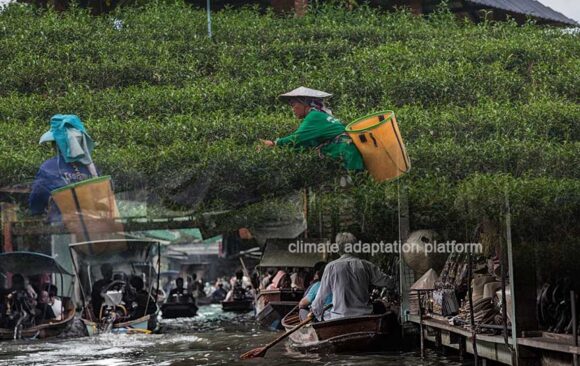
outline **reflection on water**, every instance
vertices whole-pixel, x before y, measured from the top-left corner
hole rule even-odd
[[[198,317],[191,319],[162,320],[163,334],[147,335],[105,335],[72,339],[54,339],[47,341],[0,342],[0,365],[105,365],[109,366],[166,365],[178,366],[203,365],[266,365],[270,366],[311,364],[316,365],[398,365],[420,366],[443,365],[457,365],[461,363],[430,353],[422,360],[416,353],[402,353],[351,355],[304,355],[289,351],[283,344],[272,348],[264,358],[243,361],[239,360],[239,355],[253,348],[264,345],[276,338],[279,333],[261,329],[252,320],[253,313],[242,315],[221,312],[221,307],[217,305],[201,306]]]

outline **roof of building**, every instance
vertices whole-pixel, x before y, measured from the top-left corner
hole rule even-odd
[[[570,25],[578,26],[579,24],[575,21],[552,9],[536,0],[466,0],[469,2],[474,4],[481,5],[521,14],[528,15],[539,18]]]

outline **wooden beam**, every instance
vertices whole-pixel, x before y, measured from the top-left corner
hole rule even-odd
[[[14,249],[13,242],[12,223],[17,220],[17,206],[11,203],[1,202],[0,205],[1,216],[2,230],[2,236],[3,248],[2,248],[4,252],[12,252]]]
[[[85,221],[87,229],[90,233],[106,233],[117,232],[119,227],[124,227],[124,232],[133,232],[155,230],[174,230],[192,228],[198,228],[208,236],[213,236],[221,233],[215,229],[214,220],[216,220],[223,214],[217,213],[218,214],[204,215],[201,219],[194,216],[159,218],[160,219],[143,218],[125,218],[112,220],[108,219],[94,219]],[[33,236],[63,234],[69,234],[70,230],[64,224],[54,225],[49,224],[41,220],[26,220],[28,221],[9,222],[11,236]]]
[[[294,0],[294,10],[297,17],[301,17],[305,15],[307,11],[308,1],[309,0]]]

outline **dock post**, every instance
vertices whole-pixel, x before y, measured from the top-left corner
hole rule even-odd
[[[573,345],[578,348],[578,335],[577,328],[578,320],[577,320],[575,291],[571,290],[570,294],[571,298],[571,302],[572,322],[572,327]],[[578,361],[578,354],[574,353],[573,356],[573,366],[579,366]]]
[[[420,350],[421,358],[424,358],[424,330],[422,318],[423,315],[422,306],[421,291],[417,290],[415,291],[417,291],[419,306],[419,320],[420,340]]]

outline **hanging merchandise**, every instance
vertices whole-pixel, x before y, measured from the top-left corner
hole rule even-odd
[[[575,295],[576,314],[580,314],[580,301],[578,301],[578,291],[572,279],[568,277],[564,277],[552,282],[545,283],[541,289],[537,301],[537,315],[539,323],[549,332],[571,334],[574,327],[572,316],[572,305],[571,290]],[[580,326],[580,321],[578,321],[577,326]]]
[[[446,288],[441,289],[433,291],[433,313],[443,316],[449,316],[456,315],[459,310],[459,306],[456,295],[454,289]]]
[[[433,290],[438,279],[438,276],[435,270],[431,269],[429,269],[424,275],[411,286],[411,290]]]
[[[411,314],[416,315],[428,313],[432,312],[431,299],[430,293],[434,288],[438,278],[437,273],[433,269],[429,269],[423,276],[412,285],[409,294],[409,310]]]

